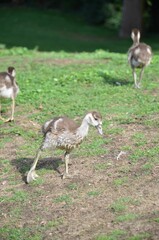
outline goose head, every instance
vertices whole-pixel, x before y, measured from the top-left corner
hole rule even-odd
[[[13,77],[15,77],[16,73],[15,68],[13,67],[8,67],[8,73]]]
[[[93,112],[89,112],[86,116],[86,119],[89,125],[93,126],[97,128],[99,134],[101,135],[103,134],[102,127],[102,117],[100,113],[96,111],[91,111]]]
[[[138,44],[140,40],[140,31],[139,30],[135,28],[136,29],[132,29],[131,36],[132,39],[135,44]]]

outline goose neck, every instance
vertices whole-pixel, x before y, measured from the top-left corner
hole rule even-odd
[[[89,126],[88,121],[84,118],[80,127],[78,128],[77,133],[84,138],[86,136],[87,136],[89,128]]]

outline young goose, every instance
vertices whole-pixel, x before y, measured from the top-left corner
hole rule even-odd
[[[94,111],[87,113],[83,119],[81,124],[79,127],[74,120],[72,120],[65,116],[61,117],[57,117],[49,121],[48,121],[43,125],[42,130],[44,137],[42,144],[38,150],[37,153],[36,157],[34,161],[30,170],[27,175],[27,183],[31,182],[31,181],[36,179],[37,175],[35,172],[35,169],[40,156],[41,152],[42,151],[47,148],[56,149],[56,148],[60,149],[65,150],[64,158],[65,162],[65,173],[62,178],[69,176],[68,171],[69,155],[72,150],[80,145],[83,140],[87,135],[88,134],[89,126],[91,125],[97,128],[98,132],[102,135],[102,117],[100,113],[95,111]]]
[[[128,51],[128,61],[131,67],[133,72],[133,76],[135,85],[136,88],[140,88],[140,85],[142,78],[144,70],[145,67],[150,64],[152,56],[152,51],[150,46],[144,43],[140,43],[140,31],[137,29],[133,29],[131,33],[131,37],[133,41],[133,44]],[[140,76],[139,77],[139,81],[137,81],[137,76],[135,70],[135,68],[141,68]]]
[[[7,98],[12,98],[11,117],[6,120],[4,120],[1,116],[1,105],[0,108],[0,119],[1,119],[6,122],[11,121],[15,120],[14,119],[15,102],[15,98],[19,91],[19,88],[16,82],[15,75],[16,75],[15,68],[13,67],[8,67],[8,71],[6,72],[1,72],[0,75],[0,97]]]

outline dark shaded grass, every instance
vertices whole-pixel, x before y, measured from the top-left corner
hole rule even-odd
[[[94,51],[97,49],[102,49],[107,50],[113,52],[121,52],[125,53],[132,42],[130,39],[125,40],[118,37],[118,31],[115,32],[107,29],[104,27],[98,27],[90,26],[86,25],[83,21],[76,16],[71,15],[67,14],[63,14],[59,12],[50,10],[39,10],[31,8],[27,8],[23,7],[13,8],[1,7],[0,10],[1,34],[0,39],[1,48],[26,47],[29,49],[37,49],[41,51],[55,51],[80,52],[85,51],[89,52]],[[148,43],[151,43],[152,47],[155,51],[158,50],[157,38],[153,37],[153,44],[150,37],[147,39]]]

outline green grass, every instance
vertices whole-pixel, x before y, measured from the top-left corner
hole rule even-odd
[[[116,202],[118,203],[115,203],[111,205],[111,210],[112,208],[113,212],[122,212],[126,210],[127,206],[125,206],[125,203],[120,202]]]
[[[22,240],[28,239],[29,240],[42,240],[42,237],[40,233],[37,233],[33,235],[35,236],[31,236],[30,233],[30,229],[24,228],[10,228],[6,226],[6,227],[1,228],[0,231],[0,235],[2,239],[13,240],[21,239]]]
[[[72,199],[67,193],[66,195],[62,195],[53,200],[55,203],[59,203],[63,202],[67,204],[71,204],[72,203]]]
[[[78,185],[76,183],[72,183],[70,184],[66,187],[70,190],[78,190]]]
[[[39,178],[36,179],[36,181],[31,182],[31,185],[36,186],[41,185],[45,182],[44,179],[43,179],[39,177]]]
[[[153,220],[156,222],[159,223],[159,218],[157,218]]]
[[[100,195],[100,191],[99,191],[93,190],[95,191],[90,191],[86,194],[90,197],[95,197]]]
[[[125,237],[127,235],[126,231],[124,231],[119,229],[117,230],[112,231],[109,235],[101,235],[96,238],[96,240],[117,240],[121,238],[121,237]]]
[[[3,148],[7,142],[13,141],[12,140],[12,139],[9,135],[8,137],[6,136],[5,138],[1,139],[0,146],[0,148]]]
[[[62,224],[63,223],[63,219],[61,218],[62,219],[53,220],[48,222],[46,227],[50,228],[54,228]]]
[[[134,199],[130,197],[124,197],[117,199],[112,205],[111,203],[110,209],[116,214],[124,213],[125,212],[129,210],[127,209],[129,209],[131,205],[138,206],[141,204],[139,200]]]
[[[142,233],[135,235],[127,239],[130,240],[141,240],[150,239],[151,238],[151,234],[147,233]]]
[[[1,159],[1,166],[3,169],[3,174],[5,174],[9,172],[10,172],[11,169],[9,160],[7,159]]]
[[[135,152],[130,156],[130,158],[132,161],[133,162],[137,162],[143,159],[146,159],[151,162],[150,164],[152,164],[154,162],[156,162],[156,159],[158,155],[159,151],[159,146],[157,145],[151,148],[145,148],[147,149],[141,148],[137,148]]]
[[[111,32],[104,28],[86,25],[76,17],[46,10],[42,11],[34,9],[24,9],[19,7],[12,9],[0,8],[1,33],[0,40],[0,71],[4,71],[9,65],[15,66],[17,73],[17,81],[20,88],[20,92],[16,99],[15,122],[11,123],[0,123],[0,169],[2,188],[0,194],[1,212],[0,239],[14,240],[25,239],[31,240],[52,239],[51,233],[55,233],[55,239],[61,239],[63,233],[67,234],[67,229],[74,231],[74,240],[78,231],[80,237],[93,239],[98,235],[97,240],[116,240],[125,239],[125,235],[130,240],[148,239],[148,236],[155,234],[155,230],[147,234],[142,231],[142,221],[158,225],[158,214],[153,215],[153,221],[149,222],[143,207],[150,195],[156,203],[156,195],[152,192],[144,198],[143,194],[147,186],[147,182],[158,184],[155,175],[158,171],[159,155],[158,135],[159,121],[159,74],[158,39],[151,37],[144,40],[152,45],[154,55],[152,64],[145,69],[141,90],[134,89],[131,70],[127,63],[126,52],[131,43],[130,39],[125,40],[117,38],[117,32]],[[64,164],[57,163],[59,169],[54,169],[53,162],[45,163],[45,158],[51,157],[60,158],[64,152],[60,151],[44,151],[41,157],[43,160],[38,162],[37,171],[39,178],[31,184],[25,185],[26,173],[29,169],[42,140],[40,129],[44,122],[56,116],[66,115],[80,123],[86,112],[94,109],[101,111],[103,118],[103,137],[98,135],[97,130],[90,127],[89,134],[81,146],[73,151],[70,157],[73,166],[69,166],[70,173],[74,171],[80,173],[72,180],[68,179],[62,180],[58,171],[63,172]],[[2,99],[2,115],[7,118],[10,113],[10,99]],[[143,213],[140,226],[135,236],[135,221],[138,217],[138,209]],[[117,156],[121,150],[127,153],[117,161]],[[156,211],[155,206],[148,205],[149,212]],[[125,191],[132,194],[132,197],[125,198]],[[129,229],[124,225],[131,223]],[[78,222],[78,226],[70,225]],[[118,229],[120,224],[123,230]],[[99,235],[103,230],[105,234]],[[68,239],[72,237],[64,235]],[[134,211],[130,213],[132,207]],[[76,214],[77,219],[73,219]]]
[[[117,178],[114,180],[114,184],[117,188],[118,187],[122,185],[127,184],[128,180],[127,177],[123,177],[121,178]]]
[[[13,190],[12,192],[12,196],[10,197],[6,196],[2,197],[0,197],[0,202],[23,202],[28,201],[28,195],[25,191],[21,190]]]
[[[108,163],[96,163],[94,167],[94,169],[99,171],[106,170],[108,167],[109,169],[110,164]]]
[[[142,133],[135,133],[132,137],[133,140],[136,146],[143,146],[147,143],[146,136]]]
[[[137,218],[139,216],[137,215],[132,213],[128,213],[130,214],[122,215],[118,216],[116,219],[117,222],[125,222],[133,220]]]

